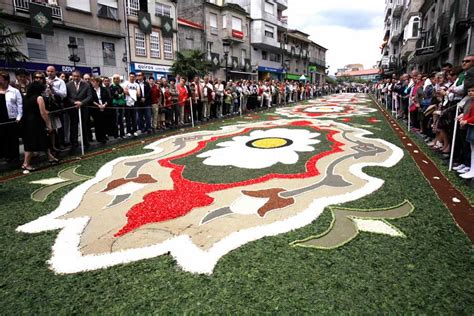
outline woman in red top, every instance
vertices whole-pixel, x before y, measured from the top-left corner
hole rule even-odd
[[[154,77],[149,77],[150,92],[151,96],[151,101],[153,113],[152,125],[153,129],[161,129],[161,124],[160,101],[160,97],[161,91],[157,85],[154,79]]]
[[[466,141],[470,142],[471,154],[471,168],[469,172],[459,175],[465,179],[469,179],[474,178],[474,87],[470,87],[468,90],[468,95],[470,99],[465,106],[469,107],[465,113],[466,113],[459,118],[461,127],[467,126],[467,130]]]
[[[465,105],[469,107],[465,113],[467,114],[462,115],[459,119],[459,123],[462,127],[467,126],[466,140],[471,144],[471,169],[466,173],[460,175],[460,177],[466,179],[470,179],[474,178],[474,87],[470,87],[467,91],[467,93],[470,99]]]
[[[177,86],[178,97],[179,109],[180,119],[179,124],[182,125],[184,124],[184,108],[187,100],[189,99],[188,92],[185,86],[185,79],[181,78],[180,82]]]

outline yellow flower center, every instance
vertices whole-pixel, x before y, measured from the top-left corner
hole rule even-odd
[[[279,148],[291,145],[292,141],[287,139],[275,137],[269,137],[267,138],[263,138],[251,141],[248,145],[251,147],[255,148],[264,149],[272,149]]]

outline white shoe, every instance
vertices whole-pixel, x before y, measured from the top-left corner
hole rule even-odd
[[[474,178],[474,171],[470,172],[472,171],[465,173],[460,175],[461,178],[468,179]]]
[[[138,133],[136,132],[134,133],[133,134],[134,137],[138,137]]]
[[[461,174],[462,174],[466,173],[470,171],[470,167],[466,167],[462,169],[458,169],[457,172]]]
[[[452,169],[457,171],[458,170],[462,169],[466,167],[464,164],[460,164],[460,165],[453,167]]]
[[[127,133],[126,136],[127,138],[132,136],[131,133]]]

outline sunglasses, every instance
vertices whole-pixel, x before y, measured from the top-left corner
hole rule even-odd
[[[462,63],[469,63],[474,61],[474,60],[462,60]]]
[[[39,76],[35,76],[34,79],[41,79],[41,80],[45,79],[45,77]]]

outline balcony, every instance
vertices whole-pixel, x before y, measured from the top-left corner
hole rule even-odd
[[[245,35],[242,31],[234,30],[235,29],[225,28],[227,29],[223,29],[221,33],[222,34],[224,39],[231,42],[240,43],[244,43]]]
[[[400,40],[401,32],[399,29],[395,29],[392,31],[392,35],[390,41],[392,43],[396,43]]]
[[[394,17],[401,17],[401,14],[402,16],[404,6],[403,3],[397,3],[394,5],[393,16]]]
[[[51,7],[52,9],[52,15],[53,19],[62,20],[63,20],[62,10],[60,6],[45,3],[40,1],[30,1],[32,2],[43,5],[47,7]],[[15,12],[18,12],[29,13],[29,0],[13,0]]]
[[[278,7],[279,8],[283,11],[287,9],[288,7],[288,0],[275,0],[276,3]]]

